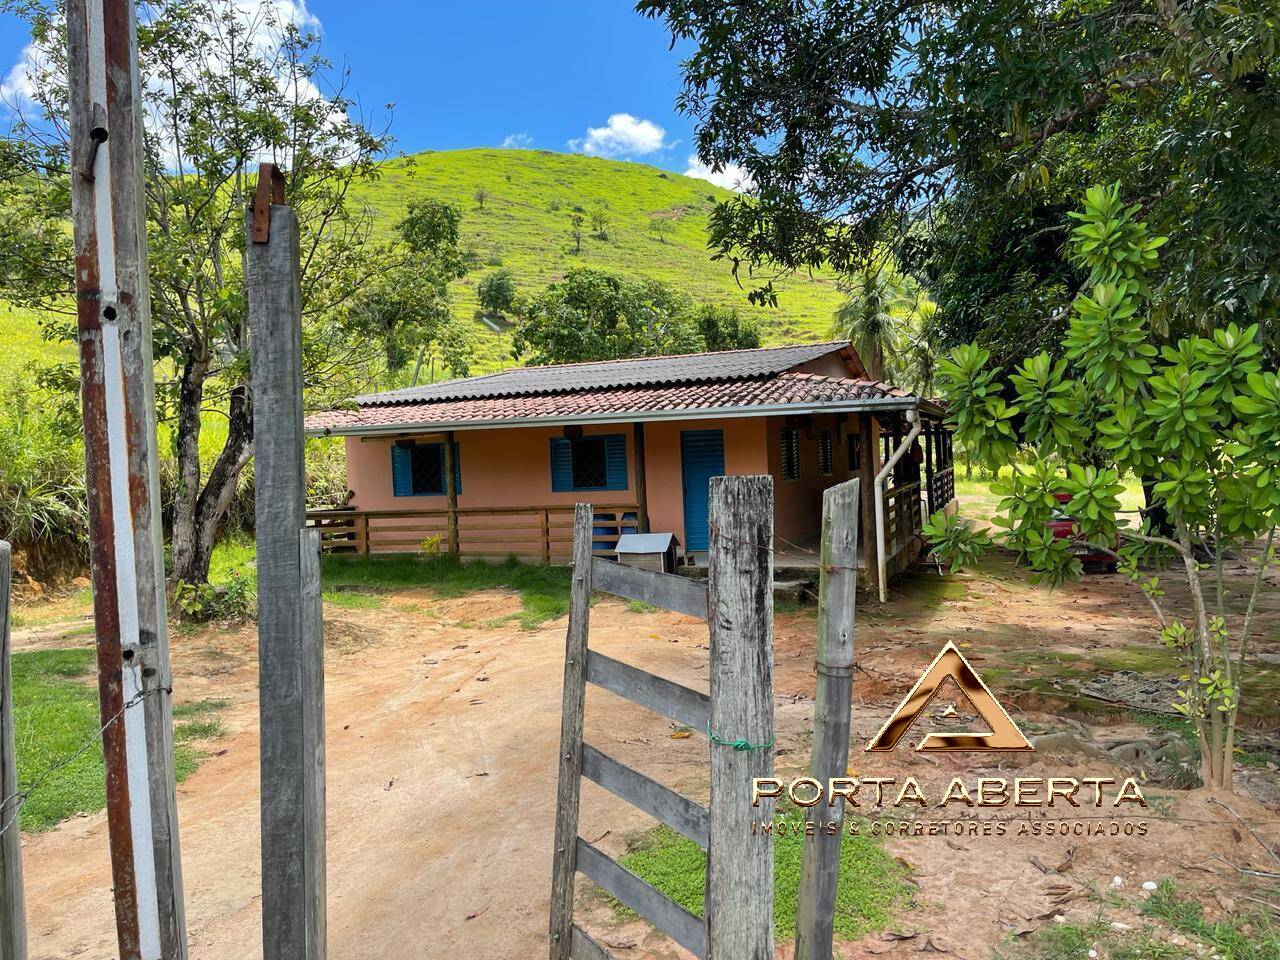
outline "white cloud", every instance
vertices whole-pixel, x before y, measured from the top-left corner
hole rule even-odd
[[[502,142],[501,147],[505,149],[526,149],[532,146],[533,142],[531,135],[526,132],[511,133],[507,135]]]
[[[567,143],[572,150],[591,155],[607,157],[637,156],[654,153],[667,146],[665,129],[650,120],[637,118],[627,113],[611,114],[605,127],[589,127],[584,138],[571,140]]]
[[[750,193],[754,190],[754,183],[749,173],[739,164],[726,164],[718,173],[709,165],[701,161],[695,153],[688,158],[685,176],[704,180],[723,188],[737,192]]]
[[[16,106],[27,106],[33,104],[36,87],[35,77],[49,66],[48,54],[33,43],[27,43],[17,61],[0,81],[0,98],[4,103]]]

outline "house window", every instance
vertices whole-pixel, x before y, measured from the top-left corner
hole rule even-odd
[[[444,443],[410,443],[392,446],[392,464],[393,494],[398,497],[407,496],[437,496],[445,494]],[[453,446],[455,491],[461,493],[461,473],[457,442]]]
[[[559,492],[601,490],[625,490],[628,486],[625,434],[587,436],[576,439],[552,437],[550,451],[552,482],[552,491]]]
[[[818,435],[818,457],[820,473],[824,476],[830,476],[834,474],[833,451],[833,436],[831,430],[821,430]]]
[[[858,472],[861,468],[861,436],[849,434],[847,439],[848,469],[852,472]]]
[[[781,457],[781,476],[784,481],[795,481],[800,479],[799,431],[795,428],[783,426],[780,431]]]

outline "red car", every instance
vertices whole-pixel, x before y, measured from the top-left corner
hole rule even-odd
[[[1069,494],[1056,494],[1056,499],[1061,506],[1054,509],[1048,527],[1053,531],[1055,538],[1072,540],[1070,551],[1079,558],[1087,572],[1115,572],[1117,565],[1115,558],[1107,553],[1101,552],[1095,547],[1085,542],[1082,536],[1077,529],[1075,521],[1066,513],[1065,507],[1073,497]]]

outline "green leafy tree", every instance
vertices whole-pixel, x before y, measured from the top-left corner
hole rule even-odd
[[[562,281],[550,284],[530,300],[514,331],[514,353],[531,364],[565,363],[687,353],[760,346],[759,328],[753,321],[726,307],[696,304],[659,282],[642,278],[635,279],[588,268],[572,269]]]
[[[591,212],[591,224],[593,232],[597,239],[608,240],[608,233],[607,231],[609,222],[607,212],[603,209],[597,209]]]
[[[570,227],[570,235],[575,244],[575,253],[580,254],[582,247],[582,242],[584,235],[584,217],[580,214],[575,213],[570,215],[569,219]]]
[[[767,302],[775,296],[769,277],[824,264],[850,276],[888,250],[903,268],[926,280],[939,306],[936,334],[981,340],[1000,363],[1059,342],[1069,315],[1042,307],[1072,301],[1078,279],[1061,250],[1065,212],[1088,184],[1124,179],[1157,232],[1171,239],[1150,279],[1149,321],[1160,343],[1232,321],[1244,325],[1274,317],[1280,298],[1280,183],[1274,164],[1280,152],[1280,23],[1273,0],[1148,0],[1047,4],[1031,0],[947,1],[929,4],[842,0],[803,4],[788,0],[638,0],[639,12],[665,21],[675,41],[690,45],[678,106],[697,121],[697,155],[710,166],[741,165],[756,191],[720,202],[711,219],[711,242],[717,253],[766,280],[752,295]],[[1280,354],[1280,329],[1259,330],[1273,359]]]
[[[483,210],[485,203],[490,198],[490,193],[485,187],[481,186],[474,191],[473,198],[477,205],[478,209]]]
[[[1070,540],[1055,538],[1047,526],[1061,494],[1071,495],[1065,508],[1083,541],[1115,553],[1125,573],[1147,598],[1157,621],[1161,643],[1177,655],[1187,679],[1173,706],[1192,721],[1200,739],[1203,781],[1214,787],[1230,789],[1241,686],[1265,569],[1275,561],[1275,536],[1280,517],[1280,377],[1265,365],[1258,326],[1227,326],[1158,346],[1150,324],[1151,280],[1165,239],[1150,234],[1135,205],[1124,204],[1118,186],[1090,188],[1070,240],[1071,261],[1088,273],[1084,291],[1075,298],[1059,360],[1044,351],[1018,364],[1005,384],[986,347],[959,346],[938,366],[952,425],[967,448],[991,467],[1012,466],[1012,476],[997,483],[999,533],[994,539],[1030,563],[1033,581],[1054,585],[1079,576],[1082,567]],[[936,514],[924,529],[937,555],[953,567],[973,561],[993,540],[956,519]],[[1172,535],[1161,535],[1145,520],[1137,526],[1120,523],[1121,475],[1153,477],[1155,498],[1171,519]],[[1254,571],[1244,608],[1230,603],[1225,580],[1225,559],[1234,552],[1253,554]],[[1160,575],[1147,575],[1145,563],[1171,559],[1186,583],[1189,600],[1183,607],[1166,597]],[[1023,466],[1015,456],[1022,445],[1032,454]]]
[[[352,183],[375,173],[375,160],[387,150],[389,138],[351,118],[346,73],[333,71],[321,51],[318,36],[288,18],[288,9],[270,2],[230,4],[209,0],[139,2],[139,54],[145,125],[145,187],[159,414],[173,437],[172,575],[181,581],[205,582],[216,535],[254,448],[243,266],[246,207],[255,187],[258,162],[273,158],[287,169],[286,198],[300,216],[305,378],[316,402],[350,394],[359,384],[367,361],[364,343],[345,334],[341,318],[357,291],[383,271],[385,249],[370,242],[366,213],[345,201]],[[14,103],[12,142],[0,154],[0,237],[7,254],[0,258],[0,291],[7,300],[45,311],[50,336],[73,338],[68,135],[65,27],[60,4],[38,0],[0,0],[0,9],[22,17],[31,28],[33,51],[25,87],[32,97]],[[225,437],[209,462],[201,457],[202,424],[215,416],[225,423]],[[62,382],[76,382],[70,369]]]
[[[415,380],[425,355],[440,350],[446,365],[455,376],[465,376],[469,369],[470,347],[464,324],[452,317],[449,283],[465,275],[468,260],[459,247],[461,214],[453,205],[433,200],[410,201],[405,217],[396,226],[399,242],[388,251],[388,263],[381,275],[356,296],[345,322],[352,331],[370,338],[382,346],[387,374],[390,379],[417,354]]]
[[[519,296],[513,275],[507,270],[497,270],[487,274],[481,278],[477,286],[477,297],[483,314],[492,318],[500,318],[517,312]]]
[[[655,216],[649,220],[648,229],[660,242],[665,244],[674,227],[670,220],[661,216]]]

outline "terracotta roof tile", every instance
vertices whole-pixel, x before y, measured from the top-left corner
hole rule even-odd
[[[305,422],[308,431],[342,433],[372,429],[440,425],[499,425],[504,421],[638,414],[655,411],[706,410],[786,405],[809,406],[819,403],[910,397],[908,393],[884,383],[786,371],[772,376],[659,385],[632,385],[547,394],[430,400],[327,411],[310,415]]]

